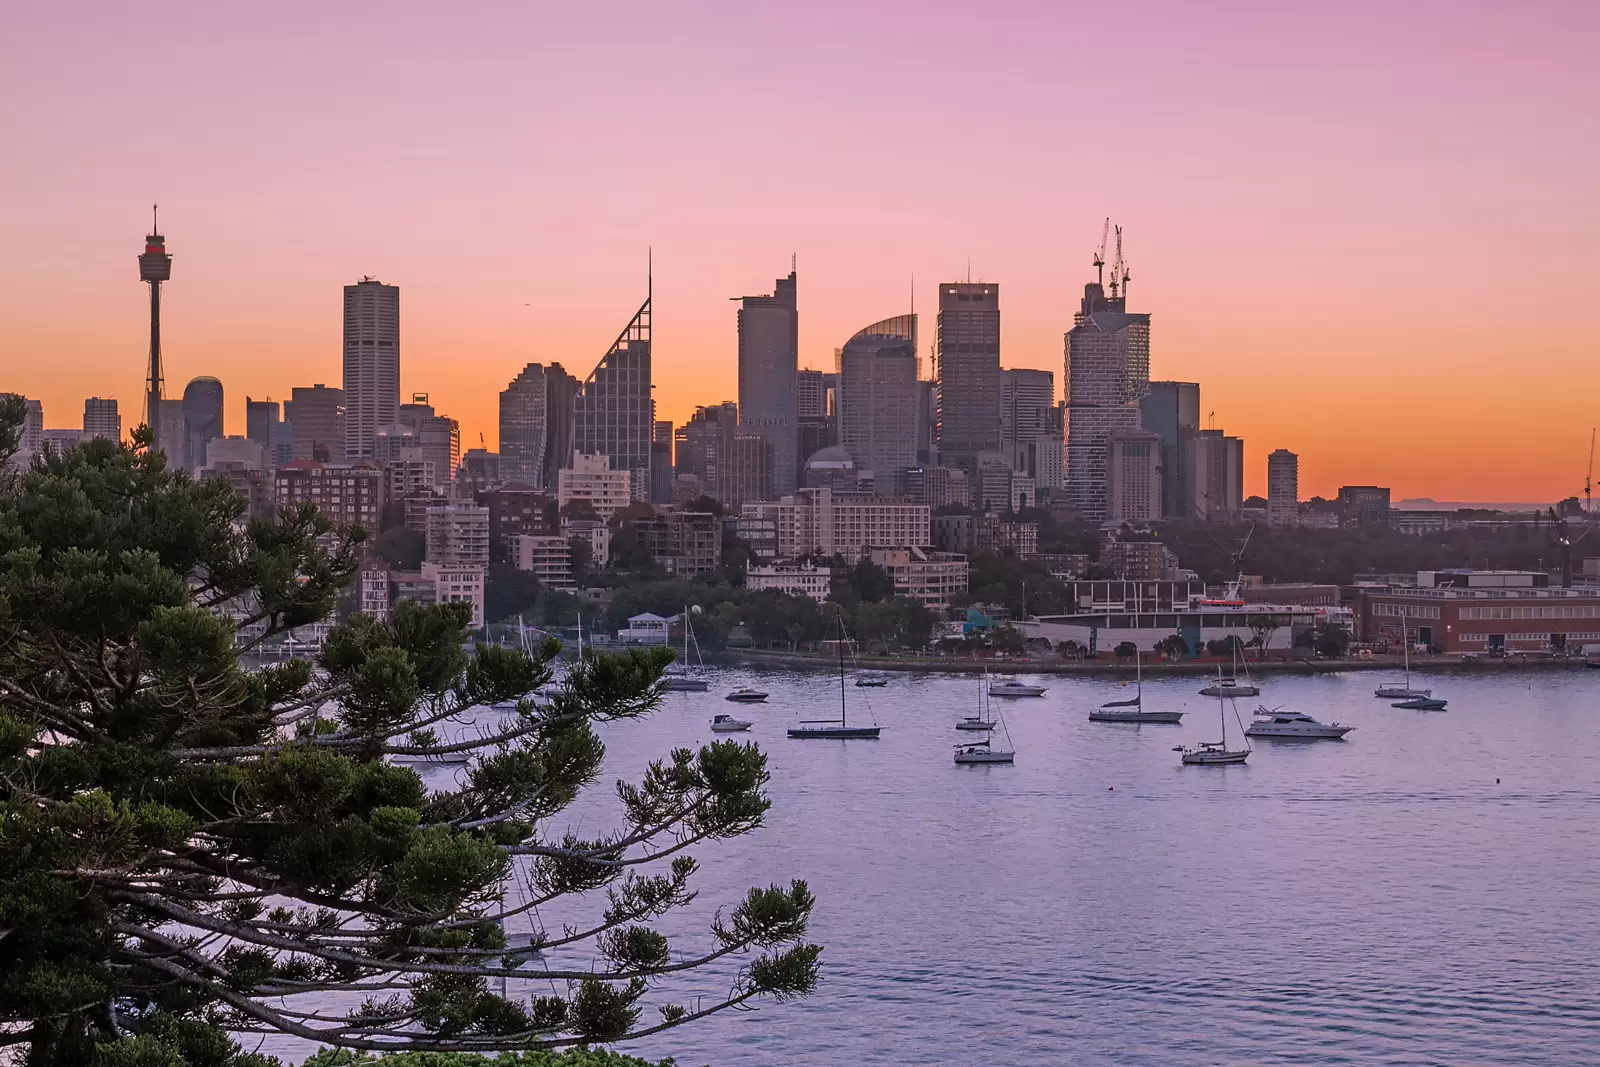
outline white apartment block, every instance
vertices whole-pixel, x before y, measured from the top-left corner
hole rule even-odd
[[[553,589],[576,590],[570,545],[566,537],[519,534],[510,538],[514,562],[518,569],[533,573],[540,583]]]
[[[921,546],[930,544],[930,507],[888,498],[848,495],[837,497],[829,488],[806,488],[775,502],[746,502],[742,508],[743,520],[771,520],[776,526],[775,555],[781,558],[842,555],[848,559],[860,558],[870,546]]]
[[[826,599],[830,592],[832,573],[831,568],[818,566],[813,563],[778,563],[762,567],[749,567],[746,572],[745,588],[753,591],[774,590],[793,596],[806,596],[820,602]]]
[[[489,510],[486,506],[454,504],[426,508],[425,515],[426,560],[440,564],[462,564],[486,567],[489,561]]]
[[[894,583],[897,596],[915,599],[931,609],[940,610],[948,608],[951,595],[968,591],[968,564],[965,554],[931,552],[915,547],[871,548],[869,558],[887,572]]]
[[[1268,456],[1268,476],[1267,515],[1270,526],[1292,526],[1298,524],[1299,514],[1298,489],[1298,455],[1286,449],[1277,449]]]
[[[572,501],[585,500],[590,503],[601,520],[608,521],[616,511],[627,506],[631,501],[631,473],[626,470],[612,470],[608,455],[593,455],[574,452],[571,467],[558,471],[558,506],[564,509]]]
[[[485,623],[485,566],[473,564],[454,564],[425,561],[420,568],[421,577],[434,583],[436,603],[457,602],[466,602],[472,605],[471,628],[482,628]]]

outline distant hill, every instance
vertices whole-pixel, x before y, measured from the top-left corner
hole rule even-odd
[[[1409,498],[1392,503],[1392,508],[1399,510],[1437,510],[1452,511],[1464,509],[1478,509],[1517,512],[1543,511],[1551,505],[1540,503],[1516,502],[1482,502],[1436,501],[1430,498]]]

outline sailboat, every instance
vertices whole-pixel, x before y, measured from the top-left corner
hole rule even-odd
[[[985,695],[989,690],[988,672],[986,668],[983,673],[983,687],[980,691],[978,714],[964,717],[955,724],[955,728],[959,731],[980,732],[988,732],[994,729],[995,723],[993,719],[987,715],[988,705]]]
[[[522,616],[518,615],[518,647],[531,658],[536,659],[529,634],[529,630]],[[532,694],[522,694],[521,696],[497,701],[490,705],[492,710],[503,712],[516,711],[520,706],[521,700]]]
[[[844,655],[845,638],[842,618],[839,625],[838,657],[838,675],[840,699],[840,715],[838,719],[804,720],[797,726],[788,728],[787,733],[790,738],[803,739],[878,739],[881,730],[880,726],[851,726],[846,721],[846,677]]]
[[[1404,685],[1381,685],[1374,690],[1374,694],[1377,698],[1407,701],[1430,698],[1433,690],[1412,687],[1409,672],[1409,641],[1406,624],[1402,618],[1402,643],[1405,680]]]
[[[1247,665],[1245,665],[1245,679],[1241,683],[1237,678],[1240,662],[1238,654],[1239,647],[1236,640],[1230,640],[1230,651],[1233,659],[1232,672],[1224,676],[1219,664],[1217,680],[1199,690],[1200,695],[1221,697],[1256,696],[1260,695],[1260,688],[1249,679]]]
[[[1108,723],[1157,724],[1179,724],[1184,713],[1180,711],[1149,711],[1142,708],[1142,658],[1136,653],[1137,688],[1135,697],[1129,700],[1108,702],[1089,712],[1088,719],[1092,722]]]
[[[992,730],[998,724],[1005,733],[1009,743],[1009,732],[1005,729],[1003,721],[997,721],[992,716],[991,694],[986,670],[979,696],[979,711],[977,721],[984,723],[985,736],[974,741],[964,742],[955,746],[954,762],[958,765],[967,764],[1013,763],[1015,754],[1012,748],[1000,749],[993,746]],[[957,729],[974,729],[966,724],[974,721],[970,717],[957,725]]]
[[[1226,728],[1227,709],[1226,698],[1219,697],[1219,708],[1222,731],[1222,739],[1218,742],[1201,742],[1195,746],[1181,748],[1181,763],[1187,765],[1212,765],[1244,763],[1251,751],[1248,738],[1245,742],[1245,748],[1241,750],[1230,750],[1227,745]],[[1234,714],[1237,719],[1237,709],[1235,705]]]
[[[709,682],[703,675],[704,667],[697,641],[693,633],[690,611],[686,604],[681,615],[684,630],[683,647],[679,662],[669,665],[663,673],[661,683],[664,690],[674,692],[703,692],[709,690]],[[689,650],[692,641],[695,657],[695,668],[692,674],[689,665]]]

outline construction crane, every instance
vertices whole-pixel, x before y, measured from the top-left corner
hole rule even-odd
[[[1103,270],[1105,262],[1105,255],[1110,232],[1110,222],[1108,216],[1104,222],[1101,242],[1093,258],[1093,265],[1097,271],[1097,284],[1104,285]]]
[[[1596,431],[1592,427],[1591,434],[1591,449],[1584,487],[1585,501],[1585,514],[1592,517],[1592,499],[1593,473],[1596,437]]]
[[[1563,588],[1570,587],[1573,581],[1572,548],[1585,539],[1594,531],[1592,526],[1576,537],[1572,536],[1564,517],[1552,507],[1547,509],[1553,525],[1555,536],[1555,546],[1558,550],[1561,562],[1561,579]]]
[[[1124,269],[1122,250],[1122,226],[1115,226],[1115,259],[1113,263],[1112,279],[1110,285],[1111,296],[1113,300],[1117,299],[1120,291],[1121,279]]]

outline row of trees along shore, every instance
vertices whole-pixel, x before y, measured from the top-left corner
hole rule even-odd
[[[752,888],[697,930],[679,911],[695,897],[696,847],[755,831],[770,809],[765,755],[754,745],[725,742],[670,751],[615,789],[616,828],[579,834],[562,828],[562,812],[599,783],[605,751],[595,725],[634,721],[657,707],[665,650],[590,655],[560,678],[549,701],[527,702],[482,731],[455,725],[466,708],[511,699],[553,681],[554,641],[533,651],[463,646],[467,617],[461,606],[398,604],[388,624],[358,614],[334,630],[316,659],[249,667],[224,606],[261,628],[253,643],[329,616],[354,575],[364,531],[335,529],[310,506],[247,523],[242,500],[222,481],[200,483],[168,468],[143,427],[125,445],[98,439],[19,471],[0,465],[0,1037],[31,1067],[263,1067],[275,1061],[240,1045],[282,1035],[353,1054],[417,1053],[395,1064],[435,1065],[421,1053],[491,1053],[610,1044],[677,1027],[725,1009],[807,995],[817,983],[820,948],[806,937],[815,900],[803,880]],[[454,757],[472,755],[451,784],[430,788],[403,759]],[[22,411],[14,400],[0,406],[0,462],[16,452]],[[724,994],[684,1000],[712,979]]]

